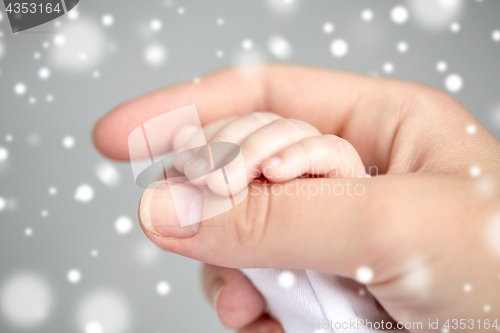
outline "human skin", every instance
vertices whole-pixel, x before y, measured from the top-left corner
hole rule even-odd
[[[478,331],[477,320],[500,318],[500,253],[490,246],[500,235],[491,235],[500,212],[500,143],[489,133],[452,97],[434,89],[412,83],[312,68],[277,65],[266,65],[250,69],[228,69],[202,79],[200,84],[188,83],[158,91],[120,105],[97,123],[94,132],[94,144],[107,157],[118,160],[128,160],[127,136],[134,128],[151,118],[186,105],[196,104],[202,125],[224,118],[259,111],[269,111],[287,118],[299,119],[311,124],[324,134],[334,134],[350,142],[358,152],[364,165],[378,168],[379,177],[350,179],[300,179],[292,183],[292,188],[325,182],[331,185],[362,184],[366,191],[360,196],[317,195],[308,201],[307,195],[276,195],[263,189],[271,185],[261,182],[251,186],[247,198],[232,210],[203,222],[195,235],[185,238],[163,237],[144,230],[151,241],[166,250],[207,263],[204,272],[204,287],[210,299],[217,295],[216,309],[220,319],[227,326],[248,333],[264,328],[280,330],[278,323],[263,314],[265,305],[259,293],[237,269],[257,267],[272,268],[309,269],[354,278],[359,267],[367,266],[375,273],[367,288],[395,321],[422,321],[425,329],[429,319],[445,323],[447,319],[473,319],[477,326],[460,331]],[[473,166],[479,167],[481,175],[472,178],[470,171]],[[472,124],[478,129],[473,135],[467,133],[466,128]],[[464,290],[465,285],[471,285],[470,293]],[[209,228],[221,224],[224,228]]]

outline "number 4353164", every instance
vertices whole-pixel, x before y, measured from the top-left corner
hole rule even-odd
[[[9,3],[6,9],[6,13],[13,13],[17,14],[22,13],[45,13],[49,14],[53,12],[59,13],[61,10],[59,2],[54,6],[50,3],[42,4],[44,3]]]
[[[499,327],[497,323],[497,320],[491,321],[488,319],[482,320],[478,320],[468,319],[470,320],[462,319],[451,319],[453,320],[448,319],[445,323],[443,327],[447,329],[451,329],[455,330],[462,329],[494,329],[498,331]]]

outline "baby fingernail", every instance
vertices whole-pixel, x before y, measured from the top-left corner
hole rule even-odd
[[[178,153],[176,157],[179,161],[184,163],[188,161],[193,157],[193,153],[189,150],[188,150],[180,153]]]
[[[198,157],[193,161],[188,163],[187,165],[190,168],[197,169],[195,170],[201,171],[205,170],[208,164],[208,161],[203,157]]]

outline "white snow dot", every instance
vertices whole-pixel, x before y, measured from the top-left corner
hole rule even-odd
[[[44,67],[43,67],[39,69],[38,74],[39,78],[43,80],[45,80],[49,78],[51,74],[50,70],[48,68]]]
[[[327,22],[323,24],[323,29],[324,33],[329,34],[331,34],[334,30],[334,26],[331,22]]]
[[[0,197],[0,211],[3,211],[5,208],[7,204],[6,201],[3,197]]]
[[[465,292],[470,292],[472,290],[472,286],[469,284],[464,285],[464,288],[463,288]]]
[[[27,228],[25,228],[24,232],[25,236],[29,237],[33,235],[33,229],[29,227]]]
[[[156,290],[158,294],[163,296],[168,294],[170,291],[170,285],[165,281],[161,281],[157,283]]]
[[[383,67],[383,71],[387,73],[392,73],[394,70],[394,65],[392,63],[388,62],[384,63]]]
[[[50,56],[52,65],[56,67],[73,71],[85,71],[93,68],[102,59],[105,46],[105,41],[104,30],[95,22],[87,20],[69,23],[59,35],[64,37],[64,43],[62,37],[60,44],[65,44],[58,47],[54,47]],[[56,39],[53,43],[57,43]],[[69,12],[74,12],[74,9]],[[56,36],[55,38],[60,38]]]
[[[477,128],[474,124],[470,124],[466,127],[466,131],[467,133],[472,135],[476,133],[477,132]]]
[[[50,45],[48,41],[44,41],[42,44],[42,47],[46,49],[48,49]]]
[[[35,104],[36,102],[36,98],[33,96],[31,96],[28,101],[29,101],[30,104]]]
[[[50,286],[43,278],[36,274],[27,272],[21,272],[10,277],[3,283],[1,293],[1,304],[0,308],[5,319],[20,330],[33,329],[50,317],[53,303],[53,295]]]
[[[439,61],[436,65],[436,68],[438,72],[444,72],[446,71],[448,67],[447,63],[443,61]]]
[[[19,95],[24,95],[26,93],[27,89],[26,85],[23,83],[17,83],[14,87],[14,92]]]
[[[406,22],[407,21],[409,17],[409,14],[408,9],[402,6],[397,6],[393,8],[391,12],[391,17],[394,23],[398,24],[402,24]]]
[[[110,289],[101,289],[86,295],[76,309],[77,324],[80,328],[79,332],[92,333],[116,333],[131,332],[130,327],[133,313],[129,302],[124,296]],[[85,331],[89,326],[94,327],[95,331],[100,329],[103,331],[89,332]],[[90,323],[96,323],[91,326]]]
[[[495,127],[500,127],[500,107],[497,107],[493,110],[492,111],[490,117],[491,121]]]
[[[195,84],[199,84],[201,81],[200,77],[196,77],[194,78],[193,79],[193,83]]]
[[[281,273],[280,274],[278,278],[278,282],[281,287],[287,289],[291,287],[292,287],[295,282],[295,277],[293,273],[289,271],[285,271]]]
[[[177,11],[179,15],[183,15],[185,13],[185,9],[183,7],[179,7]]]
[[[91,252],[91,256],[93,257],[97,257],[99,253],[97,249],[92,249]]]
[[[225,22],[224,18],[218,18],[216,22],[217,22],[217,25],[221,26],[225,24]]]
[[[49,213],[48,210],[42,210],[40,214],[42,215],[40,216],[44,218],[48,217]]]
[[[39,52],[35,52],[33,56],[35,60],[36,58],[36,60],[40,59],[41,56]]]
[[[32,146],[36,146],[40,144],[41,140],[41,139],[40,135],[36,133],[33,133],[28,136],[28,144]]]
[[[492,254],[500,258],[500,242],[498,241],[500,238],[500,211],[493,215],[489,220],[485,229],[484,228],[484,233],[485,241],[486,245]],[[500,280],[500,274],[499,277]]]
[[[294,0],[266,0],[267,3],[271,10],[273,10],[276,14],[283,15],[289,14],[295,11],[295,10],[298,6],[298,1]]]
[[[54,99],[53,95],[47,95],[46,98],[47,103],[48,102],[52,102]]]
[[[74,147],[75,143],[75,141],[73,137],[71,136],[66,136],[65,138],[64,136],[62,143],[65,148],[69,149]]]
[[[491,36],[492,40],[496,42],[500,42],[500,30],[496,30],[492,32]]]
[[[50,187],[48,191],[48,193],[52,196],[56,195],[58,191],[56,187]]]
[[[73,8],[68,14],[68,18],[72,20],[76,20],[79,16],[79,13],[76,8]]]
[[[73,198],[77,201],[84,203],[90,202],[92,200],[94,196],[94,192],[93,188],[89,185],[85,184],[81,184],[77,189]]]
[[[491,310],[491,306],[487,304],[485,306],[484,304],[483,310],[486,312],[490,312]]]
[[[155,245],[148,241],[139,242],[134,250],[134,257],[139,263],[147,265],[151,265],[157,263],[161,255],[161,250]]]
[[[102,326],[99,322],[93,321],[88,323],[85,326],[85,333],[103,333],[104,331]]]
[[[450,74],[445,80],[445,86],[447,90],[454,93],[459,91],[462,89],[463,85],[463,81],[461,77],[459,75],[455,74]]]
[[[67,278],[69,282],[75,284],[81,281],[81,272],[77,269],[71,269],[67,274]]]
[[[461,29],[461,28],[460,24],[455,22],[450,25],[450,30],[455,33],[459,32]]]
[[[8,142],[12,142],[13,140],[13,136],[11,134],[7,134],[5,138],[6,141]]]
[[[85,52],[81,52],[78,54],[78,58],[82,61],[87,61],[88,59],[88,57],[86,53]]]
[[[349,51],[349,47],[346,41],[342,39],[336,39],[331,43],[330,50],[333,56],[340,58],[345,56],[348,52]]]
[[[162,45],[158,44],[153,44],[148,47],[145,52],[145,58],[147,62],[148,63],[155,66],[163,63],[166,57],[166,51],[164,47]]]
[[[7,160],[9,155],[9,151],[4,147],[0,147],[0,162],[6,161]]]
[[[128,234],[131,230],[133,226],[133,222],[132,221],[129,217],[125,216],[120,216],[115,222],[115,230],[120,234]]]
[[[113,16],[109,14],[105,14],[102,18],[101,21],[104,26],[109,26],[113,25],[114,21],[114,17]]]
[[[222,50],[218,50],[217,52],[216,50],[216,55],[218,58],[222,58],[224,56],[224,52]]]
[[[253,44],[252,40],[248,39],[245,39],[242,43],[242,48],[245,50],[249,50],[253,48]]]
[[[372,269],[368,267],[364,266],[360,267],[359,267],[356,272],[356,280],[361,283],[364,284],[370,283],[373,279],[374,273]]]
[[[61,46],[65,44],[66,43],[66,39],[64,35],[60,34],[57,34],[54,38],[54,44],[57,46]]]
[[[424,28],[430,30],[436,30],[444,28],[459,17],[463,11],[464,3],[467,0],[408,0],[409,4],[411,7],[411,12],[416,22]]]
[[[268,40],[268,46],[269,50],[276,58],[284,60],[289,58],[292,54],[292,47],[288,41],[284,38],[280,36],[271,36]]]
[[[403,41],[397,44],[397,50],[401,53],[406,53],[408,51],[409,47],[407,43]]]
[[[97,79],[98,78],[100,77],[100,72],[98,71],[94,71],[92,74],[93,77]]]
[[[471,167],[471,168],[469,172],[472,177],[477,177],[481,174],[481,170],[478,166],[475,166]]]
[[[158,19],[153,19],[150,23],[150,29],[153,31],[157,31],[161,30],[162,26],[162,22]]]
[[[373,12],[370,9],[366,9],[362,11],[361,16],[362,20],[367,22],[372,21],[374,16]]]
[[[118,170],[112,165],[106,162],[105,162],[98,164],[95,171],[97,176],[105,185],[110,186],[116,186],[120,181],[120,174]]]

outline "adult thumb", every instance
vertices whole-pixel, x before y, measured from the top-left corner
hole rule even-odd
[[[275,268],[310,269],[353,277],[356,269],[362,263],[358,260],[371,246],[369,239],[373,238],[375,230],[370,231],[366,222],[371,211],[362,208],[367,207],[367,203],[377,190],[378,178],[346,179],[309,178],[297,179],[282,184],[272,184],[258,179],[249,185],[247,197],[233,208],[224,213],[196,224],[181,227],[177,215],[179,209],[183,210],[183,214],[193,214],[193,210],[197,211],[196,205],[189,203],[182,207],[174,203],[169,187],[150,188],[145,191],[139,207],[139,215],[142,227],[146,234],[152,241],[163,249],[213,265],[235,268]]]

